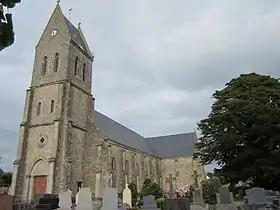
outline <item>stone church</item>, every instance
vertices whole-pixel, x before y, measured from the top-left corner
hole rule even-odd
[[[120,193],[123,189],[126,183],[135,183],[139,191],[145,179],[149,178],[160,185],[164,191],[168,192],[169,181],[173,179],[174,189],[193,184],[194,180],[193,175],[196,170],[199,182],[205,179],[204,167],[198,164],[192,157],[195,150],[193,144],[197,141],[196,132],[146,138],[95,110],[94,105],[95,100],[91,94],[92,82],[92,66],[94,58],[81,29],[80,23],[77,28],[64,16],[58,3],[36,47],[31,86],[27,91],[23,119],[20,125],[20,134],[17,155],[14,162],[11,193],[21,200],[31,200],[36,194],[49,193],[58,193],[70,189],[75,193],[81,187],[90,187],[97,198],[102,196],[102,190],[104,186],[117,187]]]

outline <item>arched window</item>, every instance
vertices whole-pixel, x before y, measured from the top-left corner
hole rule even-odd
[[[45,56],[42,63],[42,75],[45,75],[47,71],[47,64],[48,60],[47,56]]]
[[[51,101],[50,112],[53,113],[54,111],[54,100]]]
[[[75,61],[74,74],[77,75],[77,71],[78,63],[78,57],[76,57]]]
[[[84,62],[83,67],[82,78],[84,82],[85,80],[85,74],[86,68],[86,64]]]
[[[59,63],[59,54],[57,53],[55,54],[54,67],[54,72],[57,72],[58,71]]]
[[[37,106],[37,115],[39,116],[41,112],[41,102],[39,102]]]

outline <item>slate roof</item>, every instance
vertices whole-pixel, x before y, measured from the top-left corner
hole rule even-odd
[[[71,36],[72,41],[73,41],[78,45],[86,52],[90,55],[91,55],[91,53],[87,51],[87,49],[86,42],[85,44],[78,29],[64,16],[65,21]]]
[[[188,156],[192,156],[195,151],[194,144],[196,136],[196,135],[195,131],[191,133],[187,133],[171,135],[155,137],[147,138],[150,147],[155,149],[160,155],[161,157],[168,158],[174,158]]]
[[[116,142],[158,157],[169,158],[175,158],[187,156],[191,156],[194,152],[194,141],[196,137],[195,132],[189,133],[180,134],[164,136],[148,138],[146,138],[140,135],[128,128],[113,120],[99,112],[93,109],[93,118],[97,126],[102,134],[103,135],[111,140]]]

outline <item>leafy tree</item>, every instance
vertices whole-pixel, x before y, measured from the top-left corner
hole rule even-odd
[[[12,14],[8,12],[9,13],[5,13],[4,9],[9,9],[14,8],[16,4],[21,2],[21,0],[0,0],[0,51],[9,46],[13,44],[15,39],[14,36],[15,34],[13,28]]]
[[[11,185],[12,179],[12,173],[10,172],[5,172],[1,175],[0,180],[0,185],[4,187],[9,187]]]
[[[198,125],[201,135],[200,141],[196,144],[197,152],[194,157],[200,157],[202,164],[209,164],[215,161],[220,167],[218,173],[226,178],[228,182],[233,183],[240,181],[250,183],[251,186],[259,186],[267,189],[280,190],[280,184],[279,180],[280,174],[280,84],[278,79],[267,76],[259,75],[255,73],[249,74],[243,74],[227,83],[225,88],[214,93],[213,97],[215,101],[212,106],[212,110],[208,117],[200,121]]]

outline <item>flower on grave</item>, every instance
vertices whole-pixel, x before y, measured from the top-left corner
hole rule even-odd
[[[178,190],[177,188],[175,192],[177,196],[178,197],[185,197],[189,190],[190,190],[190,186],[189,185],[185,185],[187,186],[179,187]]]

